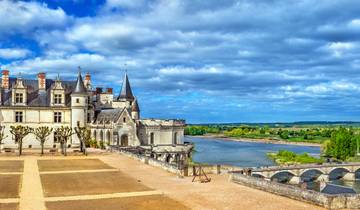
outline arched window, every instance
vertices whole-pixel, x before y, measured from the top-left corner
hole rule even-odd
[[[150,144],[153,145],[154,143],[154,133],[150,133]]]
[[[173,144],[177,144],[178,140],[177,142],[177,132],[174,133]]]

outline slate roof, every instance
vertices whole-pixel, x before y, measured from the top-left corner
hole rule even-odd
[[[104,109],[97,113],[97,114],[95,122],[98,123],[102,124],[103,123],[107,124],[111,122],[116,122],[117,120],[120,116],[124,109],[117,108],[115,109]]]
[[[87,93],[87,89],[85,87],[80,71],[79,70],[78,77],[76,83],[75,89],[74,89],[73,93],[80,94],[85,94]]]
[[[133,100],[134,98],[131,88],[127,73],[125,73],[123,81],[122,88],[120,94],[117,99],[119,100],[120,99],[128,99]]]
[[[50,93],[51,87],[55,84],[55,80],[50,79],[46,79],[46,87],[45,91],[42,91],[38,89],[38,80],[36,79],[23,79],[23,82],[27,89],[27,106],[34,107],[43,107],[50,106]],[[7,106],[11,106],[12,87],[14,87],[16,82],[16,78],[10,76],[9,81],[10,89],[8,90],[1,89],[1,97],[2,105]],[[74,89],[76,85],[76,81],[61,81],[62,85],[65,89],[65,104],[66,106],[70,106],[71,100],[70,95],[73,89]],[[0,85],[1,83],[1,78],[0,80]]]

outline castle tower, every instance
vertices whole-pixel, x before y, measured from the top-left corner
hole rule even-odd
[[[139,106],[137,100],[138,99],[135,99],[132,105],[131,114],[132,118],[135,120],[139,120],[140,118],[140,111]]]
[[[87,112],[88,104],[88,93],[83,81],[80,71],[79,71],[77,80],[76,85],[72,93],[71,94],[71,111],[72,109],[71,118],[71,125],[73,129],[78,126],[83,127],[87,126],[86,125]],[[76,134],[75,133],[72,137],[72,143],[75,144],[80,144],[80,140],[78,138]]]

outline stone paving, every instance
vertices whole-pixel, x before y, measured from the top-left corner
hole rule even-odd
[[[64,209],[68,210],[93,209],[150,209],[189,209],[177,201],[167,197],[160,191],[152,189],[142,184],[140,180],[135,179],[123,173],[118,169],[111,167],[100,160],[96,158],[80,157],[52,157],[25,156],[14,158],[1,158],[0,163],[0,210],[44,210],[46,209],[51,210]]]

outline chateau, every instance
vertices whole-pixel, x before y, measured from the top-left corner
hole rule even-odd
[[[55,80],[46,78],[46,73],[39,73],[36,79],[24,79],[20,77],[11,77],[8,70],[2,70],[0,98],[0,124],[5,126],[5,133],[8,137],[3,141],[4,147],[15,148],[16,144],[9,130],[11,125],[20,125],[29,126],[35,128],[39,126],[48,126],[54,128],[62,126],[68,126],[73,128],[78,126],[90,128],[92,138],[109,146],[113,145],[122,147],[149,146],[165,146],[170,147],[174,150],[180,149],[184,142],[184,131],[185,121],[179,120],[140,119],[140,113],[139,102],[133,94],[127,73],[125,74],[120,94],[114,97],[113,88],[92,88],[90,73],[86,74],[84,80],[79,72],[76,80],[70,81],[62,81],[59,76]],[[36,148],[41,146],[32,133],[24,138],[24,148]],[[60,146],[56,134],[52,133],[46,142],[44,146],[51,148]],[[80,142],[75,133],[68,142],[68,147],[78,147]]]

